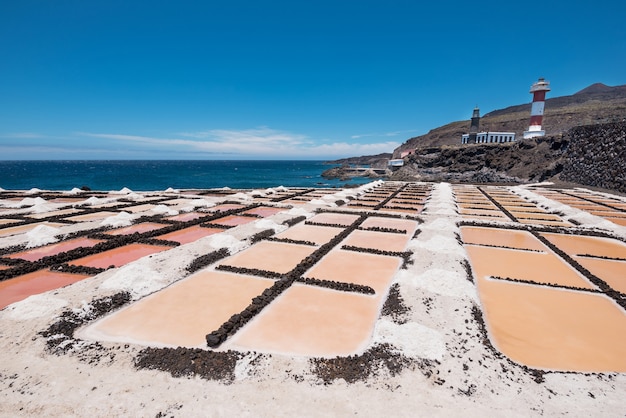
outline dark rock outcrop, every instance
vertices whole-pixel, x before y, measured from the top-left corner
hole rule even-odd
[[[560,177],[566,181],[623,192],[626,192],[626,122],[600,125],[584,126],[572,129],[569,133],[570,141],[569,149],[563,161],[563,171]]]

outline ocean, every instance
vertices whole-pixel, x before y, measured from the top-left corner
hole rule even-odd
[[[7,190],[28,190],[35,188],[46,190],[68,190],[85,187],[95,191],[119,190],[125,187],[135,191],[164,190],[168,188],[181,189],[200,189],[229,187],[233,189],[254,189],[283,186],[288,187],[338,187],[363,184],[372,181],[366,178],[356,178],[349,181],[329,180],[321,177],[322,172],[331,167],[322,161],[267,161],[263,160],[239,161],[228,160],[188,161],[137,160],[129,161],[112,160],[102,161],[58,161],[0,161],[0,188]]]

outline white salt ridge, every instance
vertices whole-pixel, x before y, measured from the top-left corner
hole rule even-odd
[[[125,198],[131,200],[136,201],[143,200],[145,197],[146,196],[133,192],[125,196]]]
[[[434,230],[444,232],[458,232],[459,229],[454,220],[449,218],[438,218],[433,221],[424,223],[420,227],[420,229],[425,230]]]
[[[232,236],[224,233],[212,235],[208,238],[208,242],[211,247],[217,250],[223,248],[228,249],[231,254],[235,254],[248,246],[248,244],[244,241],[239,240]]]
[[[24,193],[29,194],[36,194],[42,192],[42,190],[38,188],[32,188]]]
[[[116,201],[116,199],[114,198],[99,198],[95,196],[90,197],[84,201],[74,204],[74,206],[78,206],[85,205],[92,206],[105,204],[110,203]]]
[[[78,318],[82,319],[91,318],[93,314],[94,310],[92,305],[83,300],[82,302],[81,300],[81,306],[78,308],[74,308],[72,309],[72,313]]]
[[[337,205],[333,202],[327,201],[320,199],[314,199],[310,201],[310,204],[316,205],[320,205],[332,207],[336,206]]]
[[[456,216],[458,212],[454,209],[449,207],[445,207],[440,206],[438,207],[434,207],[428,206],[427,210],[427,214],[431,215],[452,216]]]
[[[446,352],[445,342],[442,333],[435,330],[414,322],[399,325],[386,319],[380,319],[376,324],[373,340],[377,343],[388,343],[394,346],[399,352],[409,357],[436,360],[442,360]]]
[[[264,191],[258,190],[254,190],[250,192],[249,191],[249,196],[254,197],[262,197],[266,196],[266,192]]]
[[[584,227],[590,227],[609,231],[623,238],[626,238],[626,227],[620,226],[608,220],[579,209],[568,206],[535,193],[521,186],[510,187],[511,191],[528,200],[536,202],[550,211],[561,212],[565,215],[566,219],[572,219],[580,224]]]
[[[442,236],[443,235],[437,235],[426,241],[415,239],[408,242],[407,248],[414,251],[419,250],[426,250],[431,252],[449,254],[457,254],[464,258],[465,254],[463,247],[459,244],[455,238]]]
[[[169,187],[164,191],[167,193],[180,193],[180,190]]]
[[[229,196],[229,200],[230,199],[238,200],[246,202],[247,201],[252,201],[253,199],[250,195],[243,193],[239,192]]]
[[[110,226],[115,228],[118,227],[128,226],[132,225],[133,221],[133,215],[127,212],[120,212],[119,214],[105,218],[101,223],[102,226]]]
[[[37,198],[24,198],[18,202],[16,203],[12,202],[8,202],[5,206],[5,207],[12,208],[18,208],[28,206],[32,206],[44,204],[46,203],[46,200],[40,197],[35,197]]]
[[[478,299],[475,286],[467,280],[464,273],[435,268],[436,269],[430,269],[419,275],[408,277],[400,276],[397,280],[408,281],[415,287],[421,288],[437,294],[458,298],[469,298],[476,302]],[[400,273],[406,274],[404,271]]]
[[[23,300],[12,304],[5,308],[4,311],[7,317],[14,320],[28,320],[43,317],[48,317],[59,311],[67,306],[67,301],[49,295],[49,294],[44,293],[30,296]]]
[[[53,243],[58,241],[58,237],[57,239],[56,236],[61,234],[60,229],[52,227],[45,225],[39,225],[25,234],[28,239],[28,241],[25,247],[30,248],[37,247],[48,244]]]
[[[148,266],[140,262],[132,263],[120,268],[109,278],[104,281],[99,288],[118,291],[128,291],[134,300],[138,299],[161,289],[170,282],[154,270]]]
[[[111,194],[126,195],[134,192],[130,189],[126,187],[125,187],[118,191],[110,191],[109,193]]]
[[[56,210],[61,206],[63,206],[64,205],[60,205],[49,203],[44,200],[42,203],[39,203],[32,206],[31,211],[33,213],[43,213],[50,212]]]
[[[295,207],[286,212],[286,214],[297,217],[300,216],[305,216],[307,219],[311,217],[315,214],[303,208],[299,208]]]
[[[242,358],[238,359],[235,366],[234,371],[235,380],[240,381],[250,377],[250,372],[255,367],[251,366],[252,362],[258,358],[258,355],[252,353],[248,353]]]
[[[272,229],[276,232],[274,233],[279,233],[284,231],[289,228],[285,225],[279,224],[269,219],[262,219],[258,221],[255,221],[254,226],[259,229]]]
[[[152,208],[150,211],[151,212],[158,215],[163,215],[174,216],[179,214],[179,211],[176,210],[166,205],[162,204],[161,204]]]
[[[73,188],[69,191],[63,192],[64,194],[73,195],[77,195],[83,193],[83,190],[82,190],[78,188]]]

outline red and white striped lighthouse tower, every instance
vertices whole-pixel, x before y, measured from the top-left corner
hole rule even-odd
[[[529,138],[545,136],[545,132],[542,128],[542,120],[544,112],[545,100],[546,92],[550,91],[549,82],[544,80],[544,78],[539,78],[531,87],[530,92],[533,96],[531,111],[530,125],[528,131],[524,131],[523,138],[525,139]]]

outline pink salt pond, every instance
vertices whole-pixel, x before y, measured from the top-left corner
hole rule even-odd
[[[207,211],[210,212],[215,212],[226,211],[236,209],[240,209],[244,207],[244,205],[238,204],[220,204],[222,205],[218,205],[208,208]]]
[[[197,219],[207,216],[207,213],[189,212],[187,213],[183,213],[169,217],[165,219],[182,222],[186,222]]]
[[[171,247],[144,244],[134,243],[117,248],[88,256],[72,261],[68,264],[96,268],[107,268],[111,266],[118,267],[148,255],[169,249]]]
[[[359,215],[348,214],[332,213],[321,213],[316,215],[310,219],[310,222],[333,225],[349,226],[356,221],[359,217]]]
[[[389,233],[373,231],[356,230],[351,232],[349,236],[341,243],[342,245],[387,251],[394,251],[399,252],[404,251],[410,238],[404,234]]]
[[[295,283],[238,332],[224,345],[224,349],[250,350],[295,355],[332,357],[349,355],[364,350],[371,338],[374,324],[379,314],[381,297],[369,296],[320,288]]]
[[[218,228],[203,227],[201,226],[198,225],[172,232],[162,235],[155,237],[159,239],[177,242],[181,244],[186,244],[207,236],[222,232],[225,230]]]
[[[242,213],[255,215],[263,217],[268,217],[285,210],[285,208],[269,207],[265,206],[261,206],[246,211]]]
[[[89,238],[77,238],[58,243],[31,249],[8,255],[7,256],[8,258],[21,259],[29,261],[37,261],[44,257],[54,255],[72,250],[78,248],[87,248],[92,247],[103,241]]]
[[[135,233],[143,233],[152,231],[157,230],[163,228],[168,225],[156,223],[144,222],[146,223],[141,223],[105,232],[105,234],[117,236],[122,235],[129,235]]]
[[[64,273],[48,270],[41,270],[0,282],[0,309],[33,295],[60,288],[84,279],[89,276],[85,275]]]
[[[210,221],[211,224],[215,224],[227,226],[234,226],[232,227],[245,224],[258,220],[253,217],[246,216],[230,215],[214,220]]]
[[[273,280],[215,271],[201,271],[137,302],[95,323],[81,332],[81,337],[91,339],[137,343],[146,345],[200,347],[206,347],[206,335],[217,329],[233,315],[242,311],[251,303],[252,298],[259,295],[267,288],[273,285]]]

